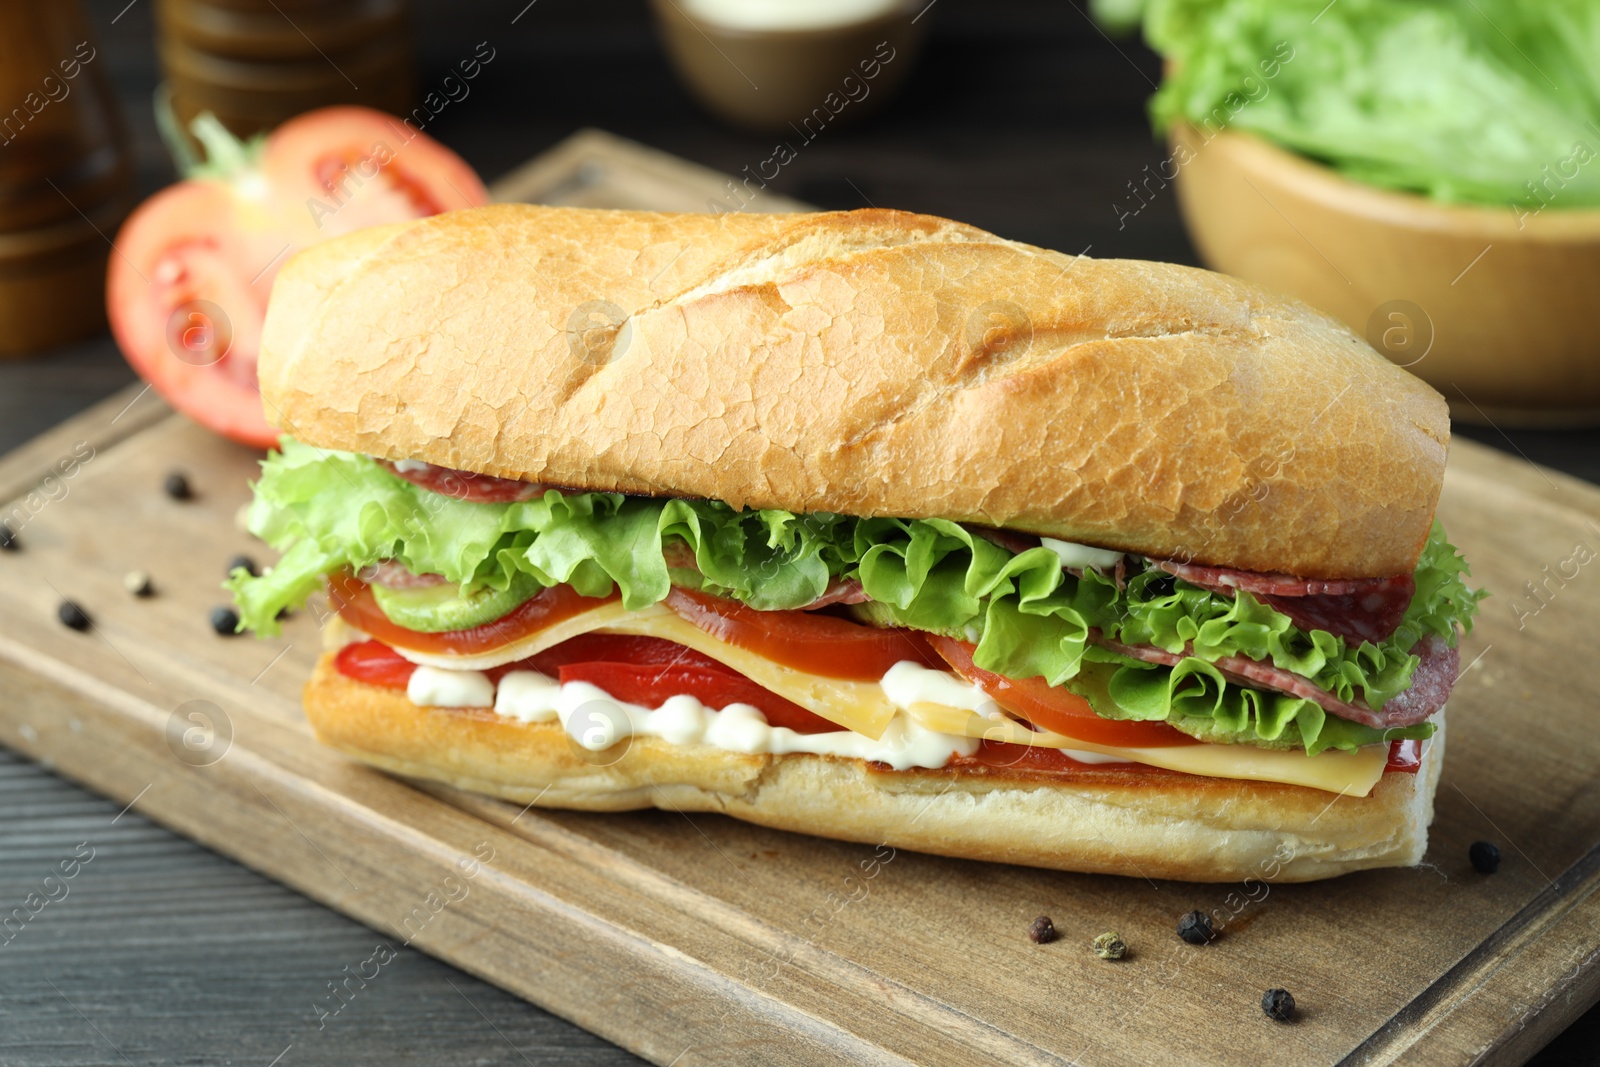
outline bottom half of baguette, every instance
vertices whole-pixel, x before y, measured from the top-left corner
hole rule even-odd
[[[782,830],[963,858],[1075,871],[1212,882],[1244,880],[1307,881],[1368,868],[1411,865],[1422,860],[1443,753],[1443,719],[1417,773],[1385,773],[1367,797],[1339,796],[1311,788],[1099,765],[1067,776],[978,767],[898,771],[857,759],[805,754],[751,754],[639,736],[595,754],[570,741],[560,722],[524,723],[485,710],[418,707],[400,690],[370,685],[339,674],[329,653],[323,656],[305,690],[304,704],[311,726],[321,741],[376,768],[529,805],[597,811],[624,811],[652,807],[683,812],[714,812]]]

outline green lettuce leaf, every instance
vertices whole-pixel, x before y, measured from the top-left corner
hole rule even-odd
[[[1520,213],[1600,206],[1600,28],[1600,6],[1589,0],[1257,0],[1148,0],[1144,28],[1150,44],[1170,61],[1167,77],[1150,106],[1159,130],[1182,117],[1208,135],[1224,128],[1248,130],[1372,184],[1454,201],[1512,207]]]
[[[1218,596],[1152,568],[1133,574],[1123,586],[1093,570],[1077,578],[1045,547],[1012,554],[953,522],[737,510],[716,501],[635,498],[611,493],[547,493],[532,501],[498,504],[464,502],[416,486],[364,456],[319,450],[287,438],[264,464],[249,516],[250,529],[284,554],[276,565],[258,578],[237,570],[230,579],[244,628],[273,635],[280,610],[300,606],[328,573],[395,558],[417,573],[440,573],[466,593],[487,586],[503,591],[519,571],[547,586],[568,582],[586,596],[617,592],[633,610],[659,602],[676,583],[732,597],[764,610],[801,608],[820,597],[834,579],[857,579],[871,601],[860,610],[872,622],[950,634],[976,643],[975,664],[1012,677],[1042,676],[1052,684],[1104,682],[1105,671],[1084,672],[1086,662],[1114,668],[1096,703],[1108,717],[1165,720],[1198,736],[1278,747],[1351,748],[1393,736],[1327,716],[1312,702],[1255,691],[1227,682],[1211,663],[1226,656],[1245,655],[1303,675],[1335,694],[1377,707],[1406,688],[1418,660],[1407,652],[1425,633],[1456,641],[1457,627],[1468,628],[1479,596],[1461,582],[1466,566],[1436,523],[1417,568],[1417,592],[1396,634],[1384,643],[1354,646],[1325,631],[1306,632],[1250,595]],[[1150,644],[1191,655],[1174,669],[1150,667],[1091,645],[1091,629],[1128,644]]]

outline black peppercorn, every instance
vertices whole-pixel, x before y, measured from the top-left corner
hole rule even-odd
[[[1494,843],[1487,841],[1478,841],[1471,844],[1469,851],[1469,859],[1474,869],[1483,874],[1493,874],[1498,870],[1501,860],[1501,854],[1499,849]]]
[[[1271,1018],[1279,1022],[1289,1022],[1293,1017],[1296,1005],[1293,995],[1283,988],[1274,988],[1266,991],[1263,995],[1261,1005],[1263,1012]]]
[[[216,633],[222,636],[236,636],[239,619],[237,611],[231,607],[223,605],[213,609],[210,615],[210,625]]]
[[[8,524],[0,523],[0,550],[14,552],[20,550],[21,545],[15,533]]]
[[[1058,936],[1052,920],[1049,916],[1039,916],[1029,927],[1028,936],[1034,943],[1043,944],[1054,941]]]
[[[1205,945],[1215,937],[1210,917],[1197,910],[1186,914],[1179,921],[1176,928],[1178,936],[1187,943],[1194,945]]]
[[[192,499],[193,495],[193,490],[185,474],[180,471],[173,471],[166,476],[163,485],[164,492],[173,500],[184,501]]]
[[[63,625],[80,632],[88,630],[92,624],[88,615],[75,603],[69,600],[63,600],[58,609],[58,618]]]
[[[234,557],[227,566],[226,572],[230,577],[236,569],[243,569],[252,577],[259,577],[258,565],[248,556],[242,554]]]

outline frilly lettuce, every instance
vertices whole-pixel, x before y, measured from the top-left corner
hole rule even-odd
[[[733,509],[720,502],[550,491],[526,503],[467,503],[415,486],[364,456],[319,450],[286,438],[264,464],[249,516],[250,529],[284,555],[260,578],[238,570],[230,579],[244,628],[271,635],[280,610],[300,606],[328,573],[393,558],[417,573],[439,573],[468,592],[486,586],[505,590],[518,570],[547,586],[568,582],[587,596],[618,591],[628,608],[643,608],[664,598],[673,584],[693,586],[765,609],[800,608],[819,598],[835,578],[857,578],[871,601],[863,611],[874,621],[960,636],[977,643],[974,662],[989,671],[1077,687],[1108,675],[1097,704],[1109,717],[1164,721],[1209,740],[1250,742],[1271,747],[1352,748],[1393,737],[1428,736],[1431,725],[1384,733],[1327,715],[1312,702],[1227,683],[1211,662],[1243,654],[1307,676],[1337,695],[1377,707],[1406,688],[1418,660],[1407,652],[1424,633],[1456,639],[1457,625],[1469,629],[1478,596],[1460,581],[1467,568],[1436,524],[1417,568],[1417,592],[1397,633],[1384,643],[1355,646],[1321,630],[1307,633],[1249,595],[1220,597],[1152,569],[1131,575],[1123,588],[1093,570],[1074,578],[1045,547],[1012,554],[956,523]],[[1177,653],[1193,643],[1192,656],[1172,670],[1139,664],[1090,644],[1091,628],[1126,644],[1152,644]]]

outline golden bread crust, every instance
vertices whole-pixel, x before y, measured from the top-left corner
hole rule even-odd
[[[1326,315],[1232,278],[1180,266],[1064,256],[933,217],[878,210],[808,215],[699,215],[500,205],[362,231],[300,252],[278,276],[263,333],[260,376],[268,420],[313,444],[579,488],[721,499],[735,506],[972,521],[1173,559],[1322,578],[1409,574],[1426,538],[1440,490],[1449,430],[1444,399]]]

